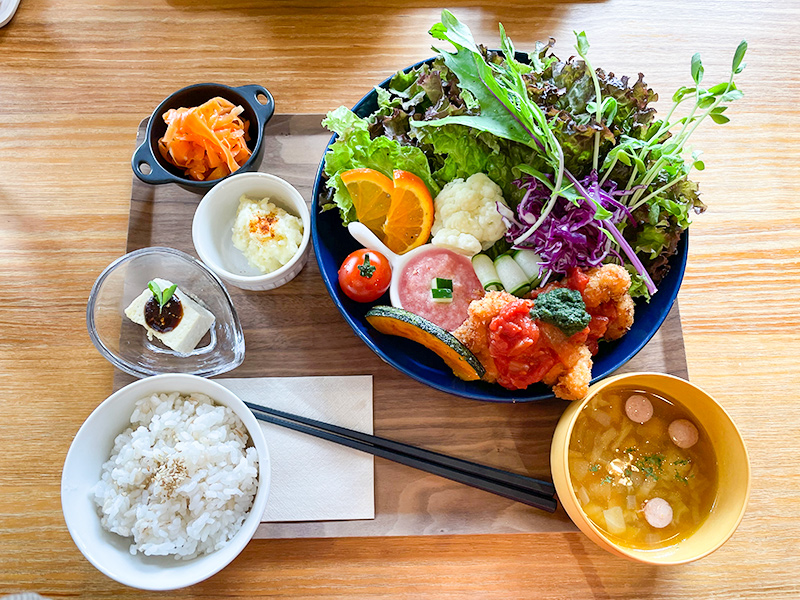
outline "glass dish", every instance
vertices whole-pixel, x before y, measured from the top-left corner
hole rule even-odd
[[[203,264],[188,254],[175,249],[163,247],[151,247],[134,251],[114,261],[100,274],[90,293],[87,306],[87,326],[91,340],[103,356],[119,369],[140,378],[166,373],[187,373],[206,377],[225,373],[240,365],[244,359],[245,345],[243,331],[231,299],[221,280]],[[214,314],[215,322],[194,351],[187,354],[180,354],[165,346],[156,339],[149,340],[145,328],[127,318],[124,312],[133,299],[147,289],[148,282],[156,277],[166,279],[176,284],[180,290]]]

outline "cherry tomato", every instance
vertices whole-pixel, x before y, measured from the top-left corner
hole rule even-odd
[[[338,279],[341,290],[350,298],[358,302],[371,302],[376,300],[388,290],[391,280],[391,267],[385,256],[373,250],[361,249],[352,253],[345,258],[338,272]]]

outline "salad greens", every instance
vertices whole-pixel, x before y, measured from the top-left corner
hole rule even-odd
[[[340,177],[341,172],[356,168],[370,168],[381,172],[391,178],[394,168],[411,172],[420,177],[435,195],[441,189],[432,177],[427,158],[419,147],[408,145],[402,145],[397,141],[384,136],[370,137],[368,121],[358,117],[348,109],[340,107],[328,115],[323,121],[323,125],[338,134],[340,140],[333,145],[326,155],[325,173],[329,176],[328,187],[334,191],[333,201],[340,210],[345,225],[357,219],[352,201]]]
[[[706,210],[698,195],[698,186],[688,178],[691,170],[705,168],[698,152],[692,152],[686,142],[701,123],[709,119],[721,125],[730,119],[724,114],[731,102],[743,97],[733,78],[744,70],[745,41],[736,50],[728,80],[703,89],[704,68],[698,53],[691,60],[692,85],[678,88],[666,117],[657,120],[652,103],[658,98],[640,75],[636,82],[593,68],[588,58],[589,45],[585,32],[575,33],[577,58],[560,61],[552,52],[554,41],[538,43],[530,54],[518,53],[500,24],[500,52],[476,44],[469,29],[447,10],[429,32],[434,39],[451,43],[452,49],[433,48],[440,55],[418,67],[395,75],[385,88],[377,88],[377,111],[363,119],[342,106],[328,115],[323,124],[339,135],[324,158],[328,189],[322,210],[338,208],[345,224],[355,218],[352,202],[339,176],[345,170],[367,166],[390,176],[392,169],[406,169],[423,179],[434,196],[449,181],[482,172],[499,185],[509,208],[498,206],[509,230],[488,254],[495,257],[512,247],[533,249],[540,255],[543,280],[566,274],[574,267],[587,268],[606,262],[622,263],[633,276],[632,295],[649,297],[668,270],[668,261],[694,214]]]

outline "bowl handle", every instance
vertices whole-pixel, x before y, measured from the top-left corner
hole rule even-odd
[[[259,119],[263,121],[263,125],[266,125],[273,115],[275,110],[275,102],[273,97],[269,91],[262,85],[246,85],[235,88],[247,98],[250,102]],[[262,103],[258,97],[262,95],[266,98],[266,103]]]
[[[398,266],[401,256],[392,251],[365,225],[357,221],[352,221],[347,227],[350,235],[366,249],[373,249],[383,254],[387,259],[393,269]]]
[[[175,177],[161,166],[153,153],[149,143],[149,135],[146,135],[144,140],[135,151],[132,158],[131,163],[134,174],[141,180],[146,183],[153,184],[164,184],[173,182]],[[142,169],[142,165],[147,165],[150,170],[147,174]]]

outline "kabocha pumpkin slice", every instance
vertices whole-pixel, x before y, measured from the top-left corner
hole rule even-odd
[[[439,355],[452,370],[454,374],[462,380],[469,381],[479,380],[485,374],[485,369],[475,355],[454,336],[439,326],[420,316],[400,308],[385,306],[375,306],[366,313],[367,321],[381,333],[403,337],[418,342]]]

